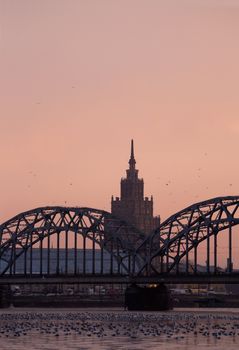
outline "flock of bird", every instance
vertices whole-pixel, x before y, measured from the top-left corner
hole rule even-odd
[[[47,312],[23,311],[4,312],[0,313],[0,337],[4,338],[23,337],[34,334],[48,335],[54,337],[64,337],[73,335],[81,337],[97,337],[99,338],[126,337],[130,339],[159,337],[168,340],[172,339],[179,340],[189,337],[214,337],[217,341],[226,337],[239,337],[239,315],[232,314],[204,313],[181,312],[159,313],[119,311],[98,311],[84,312],[74,311],[70,312],[64,311]]]

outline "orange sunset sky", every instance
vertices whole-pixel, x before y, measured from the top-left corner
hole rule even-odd
[[[111,194],[119,196],[119,183],[128,165],[131,137],[135,142],[135,154],[140,177],[145,180],[145,196],[154,196],[154,215],[160,214],[162,219],[195,202],[222,195],[237,195],[239,191],[239,163],[238,159],[239,139],[239,1],[235,0],[83,0],[0,0],[0,156],[1,162],[0,185],[0,223],[21,212],[36,207],[50,205],[87,206],[110,211]]]

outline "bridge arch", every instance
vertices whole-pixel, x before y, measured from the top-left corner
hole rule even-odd
[[[144,234],[125,222],[105,211],[89,208],[67,207],[41,207],[21,213],[1,225],[0,226],[0,275],[9,274],[13,275],[16,274],[32,275],[35,273],[42,275],[76,274],[93,274],[97,273],[106,274],[124,274],[129,275],[133,274],[140,262],[140,258],[135,253],[136,248],[142,243],[145,238]],[[33,260],[34,253],[35,258],[38,262],[38,269],[34,271]],[[87,253],[92,255],[87,258]],[[137,258],[132,259],[132,256]],[[71,260],[71,267],[69,263]]]
[[[228,272],[232,272],[232,227],[239,224],[239,196],[228,196],[226,197],[219,197],[196,203],[182,210],[166,219],[137,249],[137,255],[144,251],[149,253],[143,255],[146,257],[138,274],[153,274],[157,275],[165,273],[177,273],[181,272],[190,273],[197,273],[198,259],[197,253],[199,245],[203,242],[206,243],[206,260],[205,273],[218,273],[217,248],[217,241],[218,233],[224,230],[228,230]],[[213,244],[213,260],[210,265],[210,248]],[[193,262],[189,262],[189,253],[193,251]],[[184,271],[180,271],[183,262]]]

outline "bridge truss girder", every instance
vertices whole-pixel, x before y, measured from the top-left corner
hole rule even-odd
[[[173,215],[166,220],[150,235],[146,237],[144,234],[125,222],[104,211],[90,208],[79,208],[49,207],[39,208],[22,213],[9,220],[0,226],[0,262],[5,266],[0,269],[2,276],[6,274],[15,275],[17,272],[16,265],[21,256],[24,262],[24,276],[35,274],[32,268],[32,255],[35,247],[39,248],[39,274],[52,274],[51,263],[52,241],[57,252],[56,275],[62,273],[66,275],[72,273],[68,271],[68,255],[71,248],[74,252],[74,275],[79,274],[78,248],[82,249],[81,274],[85,275],[89,272],[86,267],[86,251],[90,246],[92,253],[92,263],[91,274],[120,274],[128,276],[157,276],[167,273],[179,273],[183,260],[186,274],[197,274],[198,259],[197,254],[200,243],[206,243],[207,264],[206,268],[207,274],[218,273],[217,252],[217,237],[220,232],[228,230],[228,273],[232,272],[232,228],[239,223],[239,195],[229,197],[220,197],[194,204]],[[65,265],[63,271],[59,271],[60,249],[64,250]],[[213,239],[213,262],[214,270],[212,271],[210,265],[210,247]],[[97,272],[95,256],[97,248],[101,258],[99,262],[100,268]],[[105,270],[104,252],[107,252],[110,262],[108,262],[109,270]],[[47,268],[43,272],[43,254],[44,248],[47,253],[45,257],[47,261]],[[194,262],[189,261],[189,255],[192,251],[194,255]],[[69,244],[71,235],[71,247]],[[81,243],[81,247],[79,247],[79,239]]]
[[[184,264],[186,273],[197,273],[198,258],[197,255],[198,246],[204,241],[206,241],[207,256],[206,269],[207,273],[211,273],[210,264],[210,251],[211,237],[214,237],[213,244],[214,255],[213,260],[213,273],[218,273],[217,256],[217,239],[219,232],[223,231],[228,229],[228,251],[229,273],[232,269],[232,227],[239,223],[239,196],[232,196],[228,197],[220,197],[197,203],[190,206],[173,215],[163,222],[146,240],[146,241],[137,248],[137,254],[148,251],[147,257],[138,274],[157,275],[165,273],[179,273],[182,260],[185,259]],[[193,263],[189,262],[189,252],[194,250],[194,259]]]
[[[33,258],[34,247],[39,247],[39,274],[43,275],[43,257],[44,247],[47,252],[47,268],[45,274],[50,274],[51,268],[51,256],[53,241],[56,248],[57,256],[55,275],[59,275],[60,271],[60,254],[63,249],[65,261],[64,273],[68,275],[68,256],[70,249],[74,249],[74,274],[79,273],[79,268],[78,249],[82,249],[82,255],[80,270],[84,276],[87,272],[87,247],[92,249],[92,266],[91,273],[96,273],[96,250],[100,251],[100,274],[106,270],[104,258],[107,251],[110,260],[108,273],[123,273],[127,275],[134,274],[140,262],[141,258],[136,256],[135,251],[136,247],[144,240],[145,236],[135,228],[105,211],[89,208],[44,207],[28,211],[20,214],[9,220],[0,226],[0,259],[4,266],[1,270],[1,275],[8,274],[13,275],[17,273],[17,263],[20,257],[23,257],[24,271],[24,275],[33,275]],[[79,236],[81,243],[81,247],[79,247]],[[69,246],[70,238],[71,233],[71,237],[71,246]]]

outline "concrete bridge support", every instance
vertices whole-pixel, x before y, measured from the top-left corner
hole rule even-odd
[[[1,285],[0,288],[0,308],[5,308],[10,306],[11,293],[10,286],[6,285]]]
[[[125,292],[125,307],[129,310],[147,310],[158,311],[169,310],[171,307],[171,303],[170,292],[165,284],[160,284],[156,287],[141,287],[135,284],[133,284],[127,288]]]

